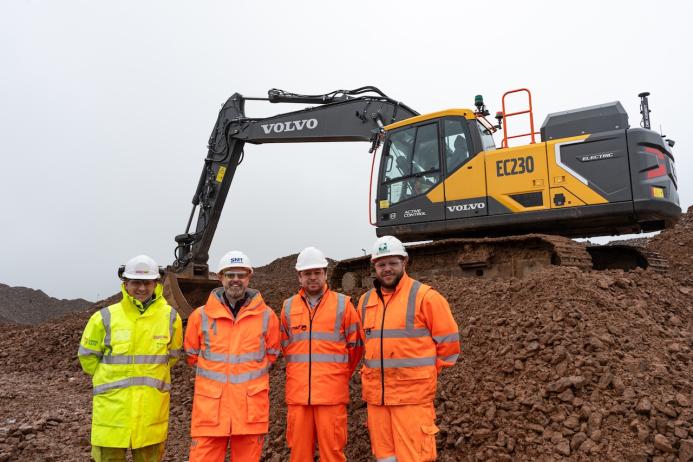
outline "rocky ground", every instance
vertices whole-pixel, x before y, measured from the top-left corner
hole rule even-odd
[[[463,350],[460,362],[441,376],[436,404],[440,432],[437,439],[440,461],[511,460],[538,460],[693,461],[693,280],[690,270],[693,259],[693,210],[688,210],[677,227],[652,238],[647,245],[669,259],[670,271],[663,275],[648,270],[583,272],[567,267],[550,267],[522,279],[497,280],[439,277],[427,281],[447,297],[460,327]],[[0,341],[0,461],[89,460],[90,381],[81,371],[76,356],[80,333],[91,311],[110,302],[102,302],[85,311],[39,327],[3,326]],[[194,373],[181,363],[174,368],[170,435],[166,461],[187,460],[189,422]],[[281,358],[271,372],[271,426],[262,459],[274,462],[289,460],[284,440],[283,365]],[[296,286],[293,265],[295,256],[286,256],[256,271],[254,284],[276,310]],[[359,398],[360,384],[357,375],[352,382],[347,460],[370,461],[369,441],[365,425],[365,406]]]

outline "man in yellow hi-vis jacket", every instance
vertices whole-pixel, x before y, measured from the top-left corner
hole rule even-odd
[[[83,370],[93,377],[93,410],[91,439],[93,459],[97,462],[125,462],[127,449],[131,448],[134,462],[158,462],[163,458],[165,441],[167,437],[171,383],[170,368],[181,355],[182,337],[182,324],[180,316],[164,299],[162,286],[158,282],[160,275],[158,265],[148,256],[140,255],[128,261],[120,275],[122,279],[122,300],[93,314],[84,331],[78,353]]]

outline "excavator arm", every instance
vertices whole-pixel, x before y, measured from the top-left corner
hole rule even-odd
[[[235,93],[222,106],[208,143],[208,151],[192,202],[193,206],[185,232],[176,237],[175,261],[167,270],[164,287],[167,298],[185,318],[194,307],[203,304],[211,288],[218,286],[218,281],[209,278],[208,253],[236,170],[243,158],[244,144],[365,141],[372,143],[371,152],[378,148],[383,126],[418,115],[416,111],[403,104],[388,97],[375,87],[367,86],[352,90],[340,90],[321,95],[300,95],[275,89],[269,90],[267,98],[251,98]],[[299,103],[316,105],[310,107],[265,118],[248,118],[245,113],[245,103],[249,100],[259,100],[274,103]],[[194,230],[191,230],[196,213],[197,217]]]

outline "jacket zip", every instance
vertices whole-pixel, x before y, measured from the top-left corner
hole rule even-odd
[[[309,309],[309,360],[308,395],[308,405],[312,404],[311,403],[311,394],[312,372],[312,328],[313,316],[311,316]]]
[[[392,299],[391,296],[386,304],[379,289],[376,292],[383,303],[384,306],[383,311],[381,323],[380,346],[381,350],[380,358],[381,374],[381,405],[385,405],[385,399],[384,366],[384,336],[383,338],[384,324],[385,316],[387,307]]]
[[[308,405],[311,405],[311,394],[312,372],[312,324],[314,316],[316,315],[319,304],[315,307],[311,315],[310,305],[306,299],[302,297],[305,304],[308,308],[309,320],[309,366],[308,389]]]

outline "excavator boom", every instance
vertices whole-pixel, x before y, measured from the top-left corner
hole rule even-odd
[[[268,98],[246,98],[237,93],[233,94],[221,108],[208,143],[208,151],[192,202],[193,206],[185,232],[176,237],[175,263],[168,267],[164,283],[164,291],[167,298],[185,318],[195,307],[204,303],[211,288],[220,285],[215,278],[210,278],[208,254],[235,172],[242,159],[245,144],[325,142],[344,142],[359,141],[372,143],[372,151],[377,149],[383,126],[418,115],[416,111],[403,104],[388,97],[375,87],[369,86],[351,90],[340,90],[322,95],[300,95],[275,89],[268,91]],[[249,100],[261,100],[273,103],[289,103],[316,104],[314,106],[265,118],[250,118],[245,115],[245,103]],[[196,215],[194,230],[190,231]]]

